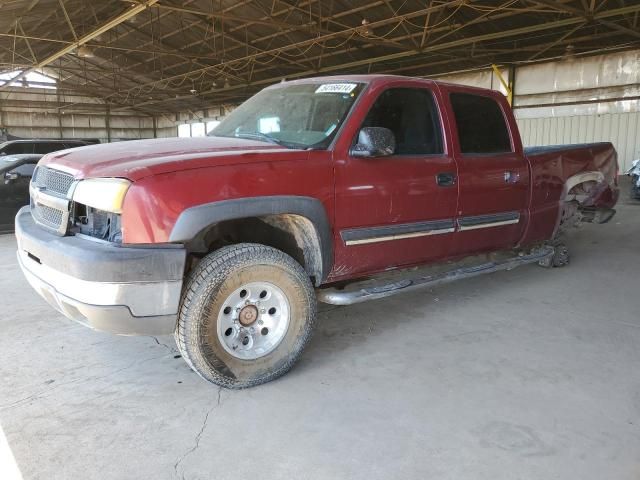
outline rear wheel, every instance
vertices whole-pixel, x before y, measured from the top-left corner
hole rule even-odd
[[[313,287],[303,268],[293,258],[274,248],[256,244],[239,244],[223,248],[205,257],[190,273],[183,296],[176,333],[176,342],[185,360],[203,379],[228,388],[245,388],[272,380],[286,373],[294,364],[311,336],[316,314],[316,302]]]
[[[549,245],[553,246],[554,251],[553,255],[548,258],[542,260],[537,264],[546,268],[555,268],[562,267],[568,265],[570,261],[570,257],[569,250],[565,243],[560,239],[556,239],[549,242]]]
[[[553,247],[556,249],[552,258],[552,267],[561,267],[565,266],[569,264],[570,258],[568,247],[563,243],[559,243]]]

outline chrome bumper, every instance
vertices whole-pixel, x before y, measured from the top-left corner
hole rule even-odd
[[[185,257],[184,249],[172,246],[153,248],[118,247],[110,244],[77,237],[59,237],[35,225],[28,208],[24,207],[17,215],[15,232],[18,245],[17,257],[25,277],[36,291],[57,310],[69,318],[94,329],[125,335],[145,334],[149,335],[174,333],[181,291]]]

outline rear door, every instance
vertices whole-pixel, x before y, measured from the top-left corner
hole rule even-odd
[[[451,116],[454,152],[458,167],[458,179],[460,194],[456,221],[457,229],[454,240],[453,252],[456,256],[514,247],[521,237],[526,224],[529,199],[529,169],[527,161],[523,154],[519,136],[510,134],[517,127],[513,121],[513,117],[507,114],[508,105],[501,95],[488,92],[474,93],[448,86],[448,99],[452,112]]]
[[[457,199],[456,172],[455,161],[446,148],[442,126],[442,118],[433,90],[424,85],[417,86],[400,84],[369,93],[373,103],[349,121],[358,123],[351,141],[357,139],[357,132],[363,127],[384,127],[393,131],[396,141],[396,153],[390,156],[371,158],[353,157],[346,151],[336,151],[336,269],[334,277],[357,273],[369,273],[397,266],[413,264],[446,257],[453,233]]]

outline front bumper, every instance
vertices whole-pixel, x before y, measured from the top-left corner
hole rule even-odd
[[[182,286],[186,253],[181,245],[168,245],[148,247],[130,247],[120,246],[79,236],[60,237],[37,226],[32,218],[29,207],[23,207],[16,217],[15,233],[18,245],[18,260],[25,276],[34,289],[52,306],[67,317],[95,329],[123,335],[156,335],[173,333],[176,322]]]

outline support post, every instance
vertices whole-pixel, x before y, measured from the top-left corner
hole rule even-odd
[[[56,89],[57,103],[58,105],[57,110],[57,114],[59,131],[59,135],[60,139],[64,139],[63,130],[62,113],[62,109],[60,101],[60,96],[59,89]]]
[[[106,127],[107,139],[108,143],[112,142],[111,141],[110,119],[110,106],[107,102],[106,106],[105,127]]]
[[[511,97],[510,106],[514,106],[516,102],[516,66],[512,64],[509,68],[509,89],[511,93]]]
[[[492,64],[492,68],[495,74],[507,92],[507,98],[509,105],[512,105],[512,91],[510,85],[504,78],[498,66],[494,64]]]

